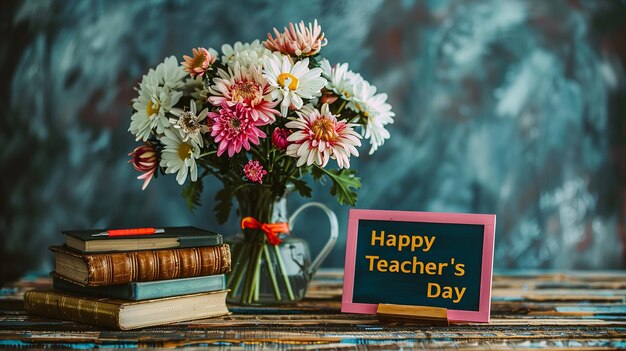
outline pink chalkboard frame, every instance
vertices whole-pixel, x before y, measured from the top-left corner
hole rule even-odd
[[[493,259],[496,216],[491,214],[471,214],[399,211],[373,210],[351,209],[349,215],[348,231],[343,289],[342,306],[341,311],[345,313],[376,314],[377,304],[353,303],[353,294],[357,241],[359,220],[376,220],[393,221],[416,222],[484,225],[484,233],[482,258],[481,289],[478,311],[452,310],[448,308],[448,320],[459,322],[481,322],[488,323],[490,315],[491,290],[493,267]]]

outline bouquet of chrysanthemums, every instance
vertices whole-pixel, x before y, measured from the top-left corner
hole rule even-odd
[[[222,45],[220,53],[212,49],[196,48],[180,62],[173,55],[144,75],[132,104],[133,110],[129,131],[143,144],[130,153],[132,166],[141,173],[144,189],[157,173],[176,174],[177,183],[185,186],[183,193],[189,207],[198,206],[204,177],[211,175],[224,184],[216,196],[215,211],[221,223],[229,216],[233,198],[238,200],[240,211],[259,216],[258,211],[292,188],[304,197],[312,194],[306,181],[331,181],[331,193],[343,204],[353,205],[357,198],[355,190],[361,186],[355,171],[350,169],[350,157],[358,157],[363,138],[369,141],[371,154],[390,137],[386,126],[393,122],[394,113],[386,102],[387,97],[357,73],[350,71],[347,64],[333,65],[318,55],[327,41],[317,21],[313,23],[290,24],[282,33],[275,29],[266,40]]]

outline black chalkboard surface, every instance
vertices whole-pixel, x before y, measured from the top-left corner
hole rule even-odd
[[[378,303],[440,307],[449,309],[449,319],[457,320],[486,322],[489,318],[495,220],[495,215],[483,215],[367,210],[351,210],[350,215],[342,311],[357,313],[374,313]]]

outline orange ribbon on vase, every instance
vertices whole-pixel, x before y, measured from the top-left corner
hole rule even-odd
[[[268,241],[271,245],[275,246],[281,243],[282,241],[278,236],[278,234],[283,233],[289,233],[289,226],[287,222],[282,222],[267,224],[269,223],[263,223],[259,221],[252,217],[244,217],[241,222],[241,229],[259,229],[265,232]]]

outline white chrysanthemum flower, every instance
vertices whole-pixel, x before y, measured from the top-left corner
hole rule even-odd
[[[189,173],[191,181],[197,181],[197,167],[196,160],[200,155],[200,147],[191,142],[184,142],[178,133],[170,129],[166,129],[160,140],[164,147],[161,154],[160,166],[165,168],[165,172],[171,174],[177,172],[176,179],[181,186],[185,181]]]
[[[349,101],[354,95],[354,86],[360,83],[364,79],[358,74],[353,72],[348,69],[348,64],[346,63],[340,65],[338,64],[331,68],[330,62],[326,59],[322,59],[320,66],[323,71],[322,76],[327,79],[326,89],[331,90],[332,91],[343,99]]]
[[[169,121],[179,132],[183,142],[191,141],[200,147],[203,147],[203,141],[202,134],[210,131],[210,129],[204,121],[208,115],[208,109],[206,108],[199,113],[197,113],[196,104],[194,100],[191,100],[189,110],[183,110],[178,108],[174,108],[169,112],[179,118],[170,118]]]
[[[136,112],[132,115],[129,130],[135,136],[137,141],[141,140],[145,141],[148,140],[153,129],[156,128],[157,133],[162,133],[165,128],[169,126],[169,122],[165,114],[170,111],[183,95],[182,92],[175,92],[166,87],[158,85],[157,81],[154,77],[146,76],[140,85],[139,95],[134,101],[133,108]]]
[[[376,87],[363,80],[354,86],[354,95],[347,106],[355,111],[358,111],[362,116],[366,118],[366,123],[363,127],[363,137],[369,139],[371,147],[369,154],[373,154],[379,146],[383,145],[385,140],[390,138],[390,132],[385,128],[386,124],[392,124],[395,113],[391,111],[391,105],[386,102],[387,98],[387,94],[382,93],[376,94]]]
[[[321,89],[326,85],[326,79],[321,77],[322,69],[318,68],[308,69],[309,62],[308,57],[294,64],[289,56],[283,55],[273,55],[264,59],[264,75],[267,79],[269,84],[277,88],[272,91],[272,98],[282,100],[281,105],[281,112],[282,116],[286,116],[291,104],[296,109],[300,109],[304,103],[302,99],[310,99],[321,95]]]
[[[243,67],[247,68],[254,65],[260,69],[263,64],[263,60],[265,56],[271,56],[272,52],[261,44],[259,40],[255,40],[250,43],[245,43],[237,42],[232,46],[228,44],[224,44],[221,49],[223,54],[222,59],[223,63],[232,66],[237,62]]]
[[[170,126],[166,115],[179,100],[184,93],[173,89],[181,89],[184,84],[183,78],[187,75],[172,55],[154,69],[150,69],[148,73],[144,75],[138,90],[139,96],[133,100],[133,108],[135,112],[132,116],[129,131],[136,136],[136,140],[148,140],[153,129],[156,128],[157,133],[163,133],[164,129]]]
[[[187,74],[184,70],[184,67],[179,64],[175,56],[171,56],[166,59],[154,69],[154,76],[158,81],[159,85],[173,89],[178,89],[182,88],[184,84],[184,78],[188,77]]]

